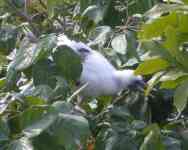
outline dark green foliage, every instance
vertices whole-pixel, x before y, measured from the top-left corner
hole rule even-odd
[[[188,38],[188,11],[187,0],[171,0],[161,3],[157,0],[55,0],[0,0],[0,150],[113,150],[188,150],[187,120],[188,76],[188,50],[187,46]],[[69,46],[59,45],[59,38],[63,33],[73,40],[86,42],[94,49],[106,56],[118,69],[127,68],[136,69],[135,73],[143,75],[148,81],[148,87],[144,92],[138,91],[124,91],[115,97],[98,97],[84,100],[79,106],[76,102],[76,83],[82,73],[82,60]]]

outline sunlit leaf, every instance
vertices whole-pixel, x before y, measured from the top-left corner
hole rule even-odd
[[[87,9],[86,8],[82,14],[83,17],[86,18],[87,18],[94,21],[96,24],[100,22],[103,18],[103,11],[102,10],[99,6],[93,5],[91,7],[90,5]]]
[[[188,82],[187,80],[178,87],[177,88],[175,92],[174,99],[174,104],[178,111],[178,112],[182,112],[185,108],[187,103],[188,97]]]
[[[163,33],[167,26],[168,28],[169,24],[172,26],[176,27],[177,25],[177,17],[176,13],[171,13],[170,15],[164,16],[152,21],[147,23],[142,26],[142,30],[138,33],[140,34],[138,35],[141,40],[149,40],[153,38],[160,37]]]
[[[175,88],[182,83],[188,79],[188,76],[184,76],[180,77],[175,80],[167,80],[162,82],[160,86],[161,89],[174,89]]]
[[[1,78],[0,81],[0,89],[4,87],[5,87],[6,83],[6,78]]]
[[[121,54],[126,54],[127,47],[127,43],[126,36],[123,34],[117,36],[112,40],[111,44],[113,49],[117,52]]]
[[[135,71],[135,74],[139,74],[143,75],[150,74],[166,69],[169,65],[169,64],[166,60],[159,58],[154,58],[156,59],[147,60],[140,64]]]
[[[112,32],[110,27],[108,26],[98,26],[100,27],[96,27],[96,28],[93,34],[92,33],[92,38],[94,38],[94,41],[92,41],[88,44],[92,45],[99,44],[100,45],[104,45],[109,37],[110,33]]]
[[[20,46],[20,47],[16,53],[15,59],[14,60],[11,66],[15,68],[17,70],[23,70],[27,68],[38,61],[39,60],[46,57],[50,55],[50,53],[55,46],[56,36],[53,34],[40,38],[39,42],[35,43],[31,42],[28,38],[24,38],[21,43]]]
[[[163,72],[159,72],[155,74],[154,74],[152,78],[149,80],[147,84],[148,84],[147,87],[146,92],[145,90],[145,95],[148,96],[151,91],[156,84],[160,82],[159,81],[160,77],[165,73]]]
[[[23,137],[17,140],[12,141],[9,146],[8,149],[9,150],[34,150],[33,145],[32,147],[31,141],[27,138]]]
[[[183,76],[188,76],[188,73],[182,71],[178,69],[173,69],[169,71],[163,75],[160,79],[160,81],[175,80]]]

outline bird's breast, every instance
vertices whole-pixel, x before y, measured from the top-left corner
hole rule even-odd
[[[121,89],[119,89],[113,72],[109,72],[105,70],[96,70],[93,68],[83,68],[83,69],[80,80],[82,85],[83,84],[88,83],[87,87],[84,89],[83,94],[89,96],[95,96],[93,97],[104,95],[115,95]]]

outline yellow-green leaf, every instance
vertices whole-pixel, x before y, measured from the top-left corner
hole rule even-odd
[[[148,96],[151,91],[156,84],[160,82],[159,81],[160,77],[165,73],[163,72],[159,72],[154,75],[152,77],[148,82],[147,85],[148,85],[145,91],[145,95]]]
[[[178,112],[182,112],[186,106],[188,97],[188,80],[187,80],[184,82],[176,89],[174,97],[174,104],[178,111]]]
[[[150,74],[166,69],[169,65],[169,63],[165,60],[161,58],[156,58],[154,59],[153,59],[145,61],[139,65],[137,69],[135,70],[135,74],[146,75],[146,74]]]

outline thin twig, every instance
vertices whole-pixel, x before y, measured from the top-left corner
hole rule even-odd
[[[47,6],[46,5],[42,0],[38,0],[41,6],[46,10],[47,10]],[[59,18],[55,17],[55,19],[63,28],[64,24]],[[45,11],[44,13],[48,16],[48,15]]]
[[[27,21],[33,30],[35,34],[40,35],[40,33],[38,29],[33,25],[31,17],[29,17],[26,13],[19,10],[14,4],[15,3],[10,3],[8,0],[7,2],[13,9],[17,15],[25,19],[26,21],[27,19]]]
[[[77,90],[69,97],[67,101],[70,102],[82,91],[88,86],[88,83],[87,83],[82,86]]]

